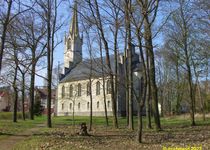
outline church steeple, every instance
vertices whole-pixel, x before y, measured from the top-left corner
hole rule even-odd
[[[77,0],[75,0],[74,3],[74,5],[72,13],[72,18],[70,24],[69,32],[67,36],[65,34],[65,43],[64,60],[64,67],[69,68],[70,66],[68,65],[72,64],[76,64],[82,61],[82,39],[80,38],[79,29],[78,21],[77,6]]]
[[[73,11],[73,15],[72,20],[70,24],[69,34],[71,34],[71,35],[76,37],[79,36],[79,31],[78,22],[77,7],[77,1],[75,0],[74,5]]]

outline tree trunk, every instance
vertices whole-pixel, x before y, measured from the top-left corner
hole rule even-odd
[[[187,78],[189,89],[191,105],[191,125],[194,126],[195,124],[195,120],[194,116],[195,110],[195,102],[194,91],[195,93],[192,80],[192,75],[190,63],[190,58],[188,46],[188,27],[186,19],[184,13],[183,7],[183,3],[184,2],[180,1],[180,13],[182,21],[182,32],[183,32],[182,34],[183,48],[185,56],[185,62],[187,73]]]
[[[128,68],[125,60],[125,84],[126,98],[126,114],[127,128],[129,125],[129,91],[128,88],[129,90],[128,86],[129,88],[128,83]]]
[[[205,109],[203,108],[205,108],[204,104],[205,106],[204,102],[203,98],[202,98],[200,86],[199,82],[197,82],[197,85],[198,95],[201,105],[201,109],[203,117],[203,121],[207,120],[206,119],[205,114]]]
[[[47,98],[47,125],[50,129],[52,127],[51,120],[51,90],[52,74],[52,69],[51,71],[52,63],[51,61],[52,57],[52,50],[53,50],[51,46],[51,14],[52,16],[51,11],[52,11],[51,8],[51,2],[52,1],[48,0],[47,5],[47,74],[48,78],[47,83],[47,89],[48,93]]]
[[[22,115],[24,121],[25,119],[25,105],[24,107],[25,100],[25,75],[23,72],[22,77]]]
[[[150,69],[149,60],[148,51],[146,51],[146,56],[147,68],[146,66],[147,72],[147,92],[146,103],[147,101],[146,107],[146,111],[147,115],[146,113],[147,119],[147,127],[150,129],[152,129],[151,120],[151,89],[150,78],[149,74],[150,76]]]
[[[104,44],[105,52],[106,50],[106,63],[108,67],[109,71],[110,82],[111,86],[111,96],[112,104],[113,120],[113,124],[115,128],[118,128],[117,111],[115,95],[114,90],[114,81],[113,74],[110,61],[109,50],[108,44],[105,38],[105,37],[102,24],[100,15],[99,11],[98,4],[97,0],[94,0],[96,7],[96,14],[98,22],[97,23],[98,28],[100,32],[101,37]],[[91,8],[93,7],[91,6],[90,6]],[[90,1],[89,2],[90,4]]]
[[[115,78],[114,83],[114,89],[115,87],[114,92],[114,98],[116,102],[118,99],[118,59],[117,46],[117,42],[118,32],[117,25],[118,21],[116,24],[116,29],[114,35],[114,59],[115,69],[114,72],[115,76],[114,80]]]
[[[139,83],[140,83],[139,99],[138,102],[138,128],[137,141],[140,143],[142,143],[142,127],[143,129],[142,114],[143,116],[142,112],[147,96],[147,90],[148,90],[147,88],[148,84],[147,69],[144,57],[143,49],[142,44],[142,40],[140,36],[140,32],[138,28],[137,30],[137,34],[139,35],[137,35],[139,46],[139,50],[141,58],[141,61],[143,65],[143,69],[142,74],[143,78],[141,78]],[[145,80],[142,80],[143,79]]]
[[[90,116],[89,127],[89,131],[93,130],[92,129],[92,118],[93,114],[92,113],[93,109],[92,105],[93,101],[92,94],[92,82],[91,77],[89,80],[90,84],[89,88],[90,94]],[[92,68],[91,69],[92,71]]]
[[[194,126],[195,126],[195,119],[194,115],[195,111],[195,101],[193,92],[194,90],[192,89],[194,89],[192,84],[192,80],[191,71],[189,70],[190,68],[188,65],[187,69],[188,67],[188,80],[189,88],[191,103],[191,125]]]
[[[124,52],[125,56],[124,57],[124,74],[125,72],[124,81],[125,96],[126,110],[126,124],[128,128],[129,125],[129,100],[128,85],[128,70],[126,60],[127,62],[127,44],[128,46],[127,40],[128,42],[127,38],[128,34],[128,30],[126,27],[125,36],[125,41],[124,45],[125,43]],[[125,19],[125,23],[126,25],[126,21]]]
[[[156,128],[156,130],[161,130],[160,119],[158,105],[158,93],[156,84],[155,73],[155,65],[154,56],[153,47],[152,38],[151,27],[149,23],[148,15],[146,14],[145,13],[144,24],[144,31],[145,45],[149,55],[150,73],[150,80],[152,96],[153,103],[152,104],[153,112]]]
[[[195,120],[194,116],[195,110],[195,98],[193,92],[194,94],[194,90],[192,80],[192,76],[190,64],[189,59],[189,57],[187,43],[187,33],[185,32],[187,32],[185,29],[184,38],[183,36],[184,40],[184,50],[186,58],[186,62],[184,63],[186,63],[187,71],[187,77],[189,89],[190,94],[191,106],[191,125],[194,126],[195,126]]]
[[[104,69],[104,65],[102,53],[102,46],[101,39],[99,39],[100,41],[99,46],[100,44],[100,59],[102,66],[101,70],[102,72],[103,87],[103,92],[104,106],[105,116],[106,126],[108,126],[109,125],[107,111],[106,99],[106,95],[105,90],[106,92],[105,84],[105,80]]]
[[[18,70],[17,64],[16,64],[14,76],[13,87],[15,96],[14,97],[14,108],[13,112],[14,110],[13,115],[13,122],[17,122],[17,108],[18,96],[17,81],[17,68]]]
[[[176,68],[176,75],[177,79],[176,88],[177,98],[176,109],[176,113],[177,115],[180,114],[180,106],[181,108],[180,101],[181,101],[180,98],[180,88],[179,81],[180,83],[179,74],[178,62],[178,58],[177,57]]]
[[[129,108],[128,106],[129,110],[129,124],[128,128],[132,130],[134,130],[133,119],[133,79],[132,62],[132,47],[131,30],[130,18],[129,12],[130,14],[131,4],[131,0],[126,0],[125,13],[126,11],[125,19],[126,17],[126,26],[128,33],[128,50],[127,55],[128,53],[127,57],[128,63],[128,92]]]
[[[142,119],[142,107],[139,101],[138,104],[138,125],[137,138],[137,142],[142,143],[142,130],[143,126]]]
[[[35,53],[33,50],[32,55],[32,65],[31,76],[30,91],[30,119],[33,120],[34,120],[34,89],[35,83],[34,85],[35,81],[35,69],[36,65],[35,58]]]
[[[2,64],[3,54],[5,46],[5,43],[7,30],[9,23],[10,16],[12,4],[12,2],[14,1],[10,0],[6,3],[8,3],[8,6],[6,18],[4,23],[3,24],[3,29],[1,38],[1,42],[0,43],[1,43],[0,52],[0,74],[1,72]]]

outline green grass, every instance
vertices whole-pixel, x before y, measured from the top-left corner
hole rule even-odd
[[[19,144],[16,145],[14,149],[17,150],[36,150],[41,147],[39,146],[42,145],[44,140],[38,137],[33,138],[35,137],[31,138],[30,138],[25,141],[23,141]]]
[[[35,126],[44,122],[45,122],[46,118],[45,116],[37,117],[35,117],[35,120],[31,120],[27,119],[24,121],[21,117],[16,121],[18,122],[13,122],[12,119],[7,118],[11,116],[11,114],[9,111],[7,115],[5,111],[4,113],[0,113],[1,118],[0,119],[0,140],[12,135],[14,135],[28,129],[35,127]]]
[[[72,125],[74,122],[77,126],[78,125],[83,122],[89,123],[89,117],[87,116],[75,116],[74,121],[73,123],[73,119],[72,116],[60,116],[58,117],[53,117],[52,120],[53,124],[60,125]],[[106,121],[105,123],[105,117],[99,117],[93,116],[93,124],[96,125],[105,125]],[[118,117],[118,123],[123,126],[126,126],[126,118],[124,117]],[[109,117],[109,125],[112,125],[113,121],[113,117]],[[137,124],[137,117],[134,117],[134,124]],[[146,119],[147,118],[143,117],[143,120],[146,124]]]
[[[0,112],[0,120],[12,120],[13,118],[13,112]],[[21,112],[17,112],[17,119],[24,119],[22,117],[22,113]],[[26,113],[25,114],[26,119],[30,118],[29,117],[29,113],[28,112]]]
[[[132,147],[137,150],[136,146],[142,146],[140,145],[136,145],[134,136],[137,132],[128,130],[126,127],[126,118],[122,117],[118,118],[120,129],[114,129],[112,126],[112,117],[109,117],[109,121],[110,125],[107,129],[105,126],[105,121],[104,117],[93,117],[93,126],[94,130],[90,133],[96,136],[88,138],[78,137],[71,133],[79,132],[79,124],[83,122],[89,123],[89,117],[83,117],[75,116],[75,122],[76,128],[72,127],[73,123],[72,116],[63,116],[61,117],[52,117],[53,126],[54,127],[50,129],[45,127],[40,130],[38,134],[27,139],[19,143],[15,146],[14,150],[40,149],[51,149],[55,150],[64,149],[75,149],[73,150],[82,149],[98,149],[99,147],[103,147],[110,144],[113,144],[114,150],[116,145],[120,145],[117,141],[119,140],[123,144],[128,147]],[[185,134],[189,139],[189,134],[196,135],[204,130],[202,126],[207,127],[205,126],[210,124],[210,120],[208,117],[207,121],[203,122],[201,118],[196,118],[196,123],[198,126],[194,128],[191,127],[191,122],[189,118],[176,116],[172,117],[161,118],[161,124],[164,130],[160,132],[155,132],[155,129],[146,129],[146,119],[147,118],[143,117],[144,130],[143,128],[143,134],[150,138],[145,141],[150,143],[152,137],[154,141],[171,135],[171,138],[174,138],[174,141],[183,140],[185,139]],[[137,129],[137,117],[134,117],[135,130]],[[154,147],[158,145],[159,142],[151,142]],[[170,146],[170,142],[164,142],[160,144],[165,144]],[[171,144],[178,145],[180,148],[179,141]],[[155,128],[153,118],[152,120],[152,126]],[[125,137],[130,135],[132,136],[128,138]],[[105,136],[109,134],[114,136]],[[197,147],[199,142],[195,143]],[[149,147],[151,145],[145,144]],[[95,144],[97,145],[95,148]],[[86,148],[82,147],[85,146]]]
[[[1,116],[10,116],[11,114],[0,114],[0,129],[0,140],[4,139],[11,135],[15,135],[25,130],[35,127],[39,124],[45,124],[44,127],[41,127],[38,133],[32,136],[27,138],[26,140],[22,141],[15,146],[15,150],[37,149],[43,146],[45,147],[42,149],[48,149],[46,142],[47,143],[52,144],[58,142],[57,147],[53,147],[52,145],[48,145],[54,149],[60,149],[58,145],[62,145],[63,139],[67,143],[66,146],[69,146],[68,141],[69,136],[73,131],[78,133],[79,126],[82,122],[86,122],[89,127],[89,116],[85,116],[87,117],[75,116],[74,122],[71,116],[52,117],[52,124],[53,128],[47,128],[46,125],[47,117],[45,116],[35,117],[35,120],[28,120],[24,121],[19,118],[17,123],[12,123],[12,119],[8,120],[9,119]],[[171,117],[161,118],[161,124],[164,131],[159,134],[165,134],[179,132],[183,132],[187,131],[191,132],[191,130],[197,130],[190,127],[191,123],[188,115],[188,118],[177,116],[173,116]],[[114,129],[112,125],[112,117],[109,117],[109,128],[105,127],[105,117],[93,117],[93,128],[98,131],[108,133],[112,132],[116,134],[121,133],[128,134],[132,134],[136,132],[130,131],[126,128],[126,122],[127,122],[125,117],[118,117],[119,129]],[[146,117],[143,117],[143,132],[149,134],[155,134],[155,128],[153,117],[152,120],[152,126],[154,127],[152,130],[145,127],[147,122]],[[206,122],[202,121],[202,118],[196,118],[196,124],[199,126],[203,126],[210,125],[210,120],[208,117]],[[134,125],[136,131],[137,129],[137,117],[134,117]],[[59,137],[59,134],[64,132],[67,137]],[[72,125],[75,124],[75,127]]]

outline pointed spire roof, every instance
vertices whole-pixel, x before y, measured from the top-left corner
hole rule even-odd
[[[75,0],[74,3],[73,14],[72,19],[70,24],[70,28],[69,31],[70,35],[75,37],[79,36],[79,31],[78,22],[77,7],[77,0]]]

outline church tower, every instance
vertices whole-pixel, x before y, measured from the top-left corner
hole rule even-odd
[[[70,66],[70,64],[76,64],[82,61],[82,38],[80,38],[79,31],[78,21],[77,8],[77,4],[76,0],[75,1],[73,10],[73,14],[72,19],[70,25],[69,31],[67,37],[65,34],[65,42],[64,59],[64,66],[65,68],[69,68]]]

